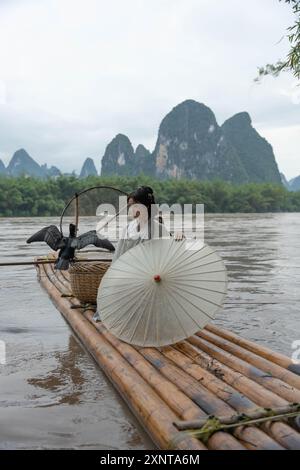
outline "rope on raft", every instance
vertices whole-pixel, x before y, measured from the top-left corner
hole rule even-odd
[[[243,413],[234,415],[230,417],[218,417],[211,415],[207,418],[191,421],[182,421],[174,422],[174,424],[180,432],[180,435],[175,439],[176,443],[172,441],[172,445],[176,444],[187,436],[196,437],[206,444],[211,436],[218,431],[230,431],[239,426],[244,426],[259,425],[267,421],[279,421],[297,417],[300,416],[300,403],[294,403],[287,406],[274,409],[268,408],[259,408],[252,413],[246,414]]]

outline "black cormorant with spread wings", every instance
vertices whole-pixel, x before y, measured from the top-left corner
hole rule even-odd
[[[76,249],[80,250],[88,245],[94,245],[108,250],[109,251],[114,251],[115,249],[112,243],[108,239],[100,238],[95,230],[87,232],[77,237],[76,234],[76,228],[74,224],[69,224],[69,237],[64,237],[57,227],[53,224],[42,229],[30,237],[27,241],[27,243],[38,242],[43,241],[47,243],[49,247],[55,251],[59,250],[57,261],[55,263],[55,268],[61,270],[67,270],[70,264],[74,259]]]

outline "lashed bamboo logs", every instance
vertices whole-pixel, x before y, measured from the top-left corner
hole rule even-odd
[[[80,313],[69,308],[69,302],[63,298],[58,290],[47,277],[47,266],[40,267],[38,269],[43,269],[46,276],[41,276],[41,282],[45,287],[61,312],[74,331],[110,379],[151,436],[153,440],[159,447],[167,449],[170,443],[178,435],[178,431],[173,424],[176,419],[176,414],[172,412],[147,383],[122,357],[95,329]],[[179,449],[189,449],[202,450],[206,447],[196,439],[187,437],[178,443]]]
[[[217,359],[222,362],[256,382],[262,385],[267,389],[290,402],[300,402],[300,391],[292,387],[281,380],[261,370],[257,367],[248,363],[245,361],[227,352],[204,339],[194,335],[193,337],[189,338],[189,342],[207,353],[212,357]]]
[[[277,449],[282,448],[280,445],[260,430],[256,428],[242,427],[235,430],[235,436],[240,439],[247,448],[256,449],[256,448],[265,449]],[[100,322],[95,326],[120,351],[133,366],[135,362],[132,358],[138,353],[133,347],[120,341],[108,332]],[[227,395],[227,398],[236,394],[236,397],[231,400],[232,404],[240,403],[240,407],[233,407],[242,411],[249,409],[257,409],[257,406],[244,396],[237,397],[238,393],[233,389],[225,384],[220,381],[219,390],[224,392],[222,398]],[[158,375],[160,389],[159,391],[163,399],[172,407],[172,401],[177,397],[169,394],[171,382],[162,379],[162,375]],[[229,446],[224,437],[216,437],[208,443],[210,449],[215,447],[218,449],[223,448],[232,448],[233,442]],[[152,374],[148,374],[144,377],[152,386],[156,387],[156,383],[153,380],[153,371],[150,365],[149,373],[152,370]],[[204,375],[210,376],[209,380],[213,382],[218,381],[213,375],[201,369]],[[149,364],[144,362],[142,370],[138,369],[141,374],[144,369],[149,368]],[[92,321],[92,312],[86,312],[84,315]],[[203,380],[202,385],[207,385]],[[216,392],[215,388],[213,388],[212,392]],[[281,442],[282,446],[287,442]],[[285,432],[288,433],[288,426]],[[139,361],[140,363],[140,355],[138,355]],[[169,348],[163,348],[164,351]],[[178,356],[176,361],[178,364]],[[166,383],[168,386],[164,387]],[[178,409],[173,411],[178,411]],[[273,437],[271,432],[271,437]]]
[[[249,448],[258,448],[271,449],[278,448],[278,444],[274,442],[274,440],[269,439],[265,434],[258,430],[247,427],[243,428],[239,428],[235,431],[235,435],[242,440],[244,445]],[[273,425],[269,427],[266,423],[263,427],[273,439],[274,438],[284,446],[288,448],[290,447],[292,438],[293,438],[293,442],[299,440],[299,436],[294,430],[282,423],[278,423],[278,427],[277,432],[274,433],[274,422]],[[68,284],[66,281],[67,275],[66,273],[56,273],[56,276],[52,277],[55,283],[59,279],[60,284],[63,284],[63,288],[66,288]],[[278,439],[279,433],[282,437],[282,439]],[[244,410],[246,409],[245,404],[245,398],[244,401]],[[228,395],[235,396],[232,392]],[[238,410],[243,408],[233,407]],[[108,337],[112,335],[107,332]],[[224,388],[224,383],[220,381],[223,386]],[[223,439],[225,445],[226,440]],[[218,439],[214,439],[214,442]],[[213,390],[214,394],[215,390]]]
[[[221,430],[232,432],[235,428],[240,428],[241,423],[221,424],[217,417],[210,417],[204,425],[199,428],[195,429],[189,429],[190,425],[186,428],[190,430],[184,430],[184,435],[187,433],[192,436],[197,437],[205,442],[208,440],[211,435],[217,431],[223,431]],[[247,430],[249,425],[258,425],[271,419],[270,417],[262,417],[254,420],[249,420],[244,422],[245,431]],[[276,418],[279,420],[282,419],[284,415],[280,415]],[[261,442],[257,448],[262,449]],[[280,438],[284,437],[281,434]],[[251,443],[252,447],[253,445],[252,441]],[[277,419],[273,417],[272,419]]]
[[[234,409],[241,412],[251,412],[257,409],[257,405],[244,394],[235,389],[223,381],[207,370],[196,363],[191,358],[184,354],[184,352],[189,352],[188,347],[192,348],[191,346],[183,342],[173,346],[165,347],[162,350],[163,354],[171,360],[179,367],[188,373],[209,390]]]
[[[257,405],[263,407],[269,407],[271,408],[288,405],[287,401],[281,398],[245,376],[213,358],[201,350],[185,341],[175,345],[175,348],[182,352],[192,359],[194,363],[198,364],[203,368],[211,372],[223,381],[246,396]],[[265,424],[263,427],[269,434],[284,446],[288,448],[300,448],[300,435],[289,426],[284,423],[274,423],[272,424]]]
[[[178,388],[182,390],[185,393],[203,410],[209,415],[210,414],[218,413],[230,416],[234,412],[232,408],[203,386],[199,382],[177,367],[157,350],[153,348],[141,348],[140,350],[141,354],[169,380],[176,384]]]
[[[102,324],[93,322],[93,310],[72,310],[71,306],[78,303],[77,298],[61,296],[70,294],[69,276],[67,272],[58,272],[53,270],[53,265],[38,266],[43,275],[41,281],[63,315],[127,402],[157,445],[166,449],[169,442],[177,442],[178,447],[183,449],[192,448],[203,449],[207,448],[198,440],[192,437],[181,440],[180,432],[172,423],[179,419],[186,421],[207,419],[209,413],[229,419],[233,414],[254,412],[258,406],[269,407],[287,406],[289,401],[296,401],[299,392],[297,376],[286,371],[282,357],[280,365],[275,352],[276,361],[266,358],[266,350],[260,355],[256,345],[244,347],[230,332],[225,332],[223,337],[219,328],[209,326],[198,335],[175,345],[158,350],[153,348],[136,348],[121,341],[111,335]],[[208,440],[207,445],[209,449],[300,449],[300,434],[284,422],[267,422],[259,428],[255,426],[239,426],[231,432],[216,431]]]
[[[141,348],[140,350],[143,355],[152,363],[170,380],[175,383],[187,394],[203,408],[208,414],[221,415],[225,410],[225,415],[229,417],[232,416],[233,408],[225,403],[214,394],[213,393],[214,399],[209,408],[205,408],[206,402],[199,403],[199,398],[195,392],[190,390],[190,388],[198,390],[207,397],[211,396],[211,393],[208,388],[202,387],[205,385],[201,379],[193,380],[189,379],[186,372],[181,371],[158,351],[152,348]],[[251,445],[251,448],[256,447],[267,450],[281,449],[282,447],[276,442],[260,430],[253,428],[241,428],[235,429],[235,436],[243,442],[246,446]],[[162,348],[163,352],[166,348]]]
[[[119,340],[108,332],[101,323],[96,323],[96,328],[122,355],[141,375],[147,381],[174,412],[180,416],[207,416],[191,399],[171,382],[162,375],[147,361],[143,357],[135,348]],[[215,449],[243,449],[243,446],[230,436],[223,433],[217,433],[210,448]],[[92,312],[87,310],[84,314],[86,318],[92,321]]]
[[[232,386],[237,390],[245,395],[255,403],[261,406],[270,406],[268,407],[282,406],[286,405],[287,401],[281,398],[241,373],[232,369],[228,365],[221,362],[211,356],[207,353],[197,347],[197,344],[193,345],[190,342],[186,341],[175,346],[176,348],[187,352],[187,354],[198,364],[203,368],[205,368],[223,381]],[[199,338],[192,338],[197,340]]]
[[[300,364],[294,364],[291,359],[287,357],[264,346],[255,343],[239,336],[238,335],[227,330],[216,326],[216,325],[209,324],[206,327],[207,330],[240,346],[268,360],[277,364],[282,367],[287,369],[299,375],[300,375]]]
[[[203,330],[196,334],[202,338],[210,342],[232,354],[235,356],[240,358],[255,366],[271,375],[300,390],[300,377],[275,363],[270,361],[231,342],[213,333],[208,331]]]
[[[155,390],[159,395],[178,416],[185,416],[187,420],[187,416],[208,416],[195,403],[182,392],[171,382],[158,373],[154,367],[147,361],[143,357],[135,348],[125,343],[120,341],[108,332],[101,323],[96,323],[92,321],[93,312],[90,310],[85,310],[84,315],[104,336],[142,376]],[[246,448],[228,433],[218,432],[212,441],[208,443],[210,449],[226,450],[229,449],[242,450]],[[52,267],[52,280],[61,291],[65,291],[68,287],[65,276],[61,273],[55,273]]]

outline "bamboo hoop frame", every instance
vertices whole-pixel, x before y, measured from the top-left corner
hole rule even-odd
[[[63,218],[66,212],[66,211],[70,206],[75,199],[75,219],[76,233],[78,229],[79,219],[79,197],[84,194],[92,190],[97,189],[108,189],[116,191],[128,197],[128,193],[112,186],[102,185],[96,186],[90,187],[83,190],[79,192],[74,194],[74,195],[68,202],[61,213],[60,220],[59,228],[62,235],[63,235],[62,222],[63,224]]]

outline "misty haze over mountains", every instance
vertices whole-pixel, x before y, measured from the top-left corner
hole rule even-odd
[[[159,179],[180,178],[188,179],[207,180],[219,179],[236,184],[254,182],[269,182],[282,184],[290,190],[300,190],[300,176],[287,181],[284,175],[279,172],[272,146],[253,128],[249,114],[245,112],[238,113],[219,126],[212,110],[203,104],[192,100],[186,100],[175,107],[165,116],[160,125],[156,145],[152,152],[140,144],[134,149],[128,137],[123,134],[117,134],[107,146],[101,164],[101,176],[117,175],[132,176],[143,174]],[[0,174],[9,177],[29,176],[37,178],[55,178],[62,174],[56,166],[39,165],[23,148],[15,152],[6,168],[0,159]],[[97,176],[97,167],[101,161],[95,163],[92,158],[87,158],[83,164],[79,177]],[[70,174],[76,175],[74,171]]]

